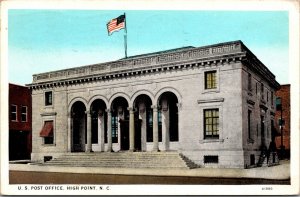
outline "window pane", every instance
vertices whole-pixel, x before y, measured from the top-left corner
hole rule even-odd
[[[13,121],[17,121],[17,106],[15,105],[11,105],[11,120]]]
[[[26,122],[27,121],[27,117],[26,114],[22,114],[21,116],[21,120],[22,122]]]
[[[219,110],[217,109],[206,109],[208,110],[204,110],[205,118],[204,124],[205,132],[205,137],[212,138],[217,138],[219,135]]]
[[[22,113],[27,113],[27,107],[26,106],[22,106]]]
[[[16,105],[12,105],[11,108],[11,112],[16,112],[17,106]]]
[[[52,105],[52,92],[51,91],[49,92],[45,92],[45,105]]]

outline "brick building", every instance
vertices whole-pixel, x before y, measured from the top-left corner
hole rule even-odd
[[[26,87],[18,85],[13,84],[9,84],[9,160],[15,160],[30,159],[31,150],[32,124],[32,110],[31,91]]]
[[[235,168],[243,168],[259,166],[268,162],[266,154],[271,142],[272,124],[275,114],[275,92],[280,86],[270,70],[240,41],[235,41],[200,47],[187,47],[152,53],[133,56],[115,61],[37,74],[33,75],[33,82],[28,85],[32,90],[33,110],[33,144],[32,157],[33,161],[62,158],[69,154],[80,156],[85,155],[91,157],[96,152],[120,152],[119,156],[133,152],[169,152],[178,153],[198,165],[204,167]],[[275,162],[274,155],[271,162]],[[82,165],[88,165],[88,161]],[[171,161],[165,165],[171,165]]]
[[[278,103],[279,101],[278,106],[276,111],[275,118],[276,121],[275,126],[279,134],[280,135],[276,137],[276,146],[279,150],[283,144],[285,150],[285,156],[289,158],[290,152],[290,84],[285,84],[287,85],[281,85],[280,89],[275,93]],[[282,124],[282,132],[283,130],[282,137],[283,137],[281,140],[281,122]],[[281,118],[281,108],[282,110],[282,121]],[[277,99],[280,98],[281,102]]]

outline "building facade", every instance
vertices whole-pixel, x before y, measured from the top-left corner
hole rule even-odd
[[[276,92],[276,98],[280,99],[280,103],[278,103],[278,105],[275,116],[276,123],[275,121],[275,126],[279,134],[276,138],[276,148],[280,150],[282,146],[285,151],[283,157],[289,158],[290,154],[290,84],[284,84],[286,85],[281,85],[279,90],[277,91]],[[282,134],[281,136],[281,132],[282,130]]]
[[[32,160],[42,160],[47,156],[56,157],[69,152],[106,152],[129,151],[175,151],[179,152],[197,164],[204,167],[221,167],[244,168],[257,165],[262,159],[262,147],[268,147],[271,141],[271,123],[275,121],[275,92],[279,85],[276,81],[274,76],[241,41],[236,41],[201,47],[188,47],[130,57],[116,61],[50,72],[33,75],[33,83],[29,85],[32,90],[33,112],[33,139]]]
[[[32,120],[31,119],[31,103],[32,105],[31,98],[31,91],[26,87],[18,85],[13,84],[9,84],[9,160],[17,160],[30,159],[31,151],[31,130],[32,132],[31,124]]]

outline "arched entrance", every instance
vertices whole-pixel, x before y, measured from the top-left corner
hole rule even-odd
[[[104,146],[106,142],[107,144],[107,120],[106,105],[104,101],[100,99],[96,99],[96,100],[92,102],[90,110],[91,116],[91,127],[92,141],[91,139],[92,144],[98,144],[99,146],[100,151],[104,151]]]
[[[135,150],[138,151],[146,151],[146,142],[153,142],[153,112],[151,107],[152,103],[150,97],[144,94],[140,94],[135,100],[134,103],[134,107],[136,110],[134,118],[135,120],[135,139],[134,137],[135,143]]]
[[[86,125],[87,127],[86,120],[86,113],[85,115],[86,108],[84,104],[80,101],[76,101],[72,106],[71,110],[72,120],[72,144],[71,148],[72,152],[81,152],[85,151],[86,135]]]
[[[160,95],[160,96],[158,100],[159,105],[158,118],[159,142],[161,138],[161,140],[163,144],[163,149],[168,150],[169,148],[169,142],[176,142],[179,140],[178,127],[178,105],[177,107],[178,100],[175,94],[171,92],[165,92]]]
[[[126,99],[122,97],[118,97],[113,100],[111,108],[111,137],[112,143],[120,143],[120,149],[123,150],[129,150],[129,113],[127,107],[128,109],[128,103]]]

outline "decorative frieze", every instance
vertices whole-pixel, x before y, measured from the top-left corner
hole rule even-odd
[[[68,76],[81,75],[79,76],[85,75],[89,73],[100,73],[119,70],[129,68],[138,68],[143,66],[156,65],[173,62],[189,60],[197,59],[212,56],[218,54],[228,53],[235,52],[241,52],[241,42],[234,42],[229,44],[222,44],[215,46],[211,47],[211,46],[206,47],[194,48],[189,48],[182,51],[168,52],[161,54],[154,54],[149,56],[145,55],[147,57],[140,57],[124,59],[117,61],[99,64],[96,64],[84,67],[80,67],[71,69],[56,71],[48,73],[37,74],[33,76],[33,82],[44,81],[48,79],[70,77]]]

